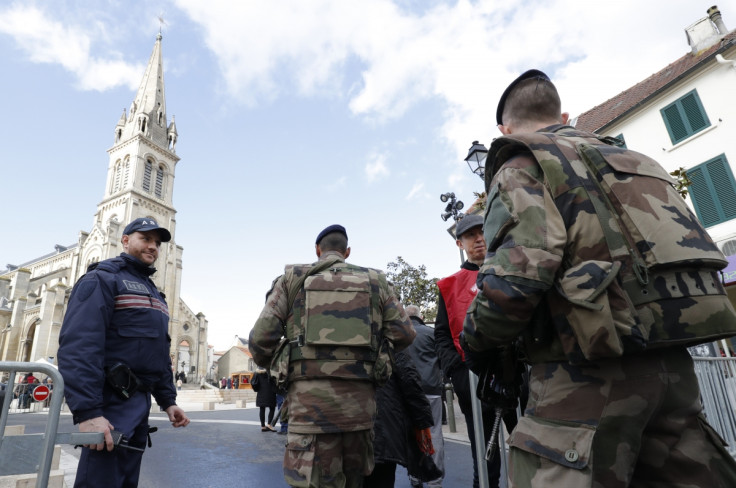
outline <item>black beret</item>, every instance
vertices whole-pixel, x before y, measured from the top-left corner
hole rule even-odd
[[[338,232],[342,234],[347,238],[347,234],[345,229],[342,225],[334,224],[327,227],[321,231],[318,235],[316,239],[317,246],[323,238],[327,235],[331,233]]]
[[[497,124],[501,125],[503,124],[502,119],[505,103],[508,96],[515,87],[522,81],[535,78],[552,82],[547,75],[541,71],[536,69],[532,69],[525,72],[515,79],[504,91],[499,101],[496,114]]]

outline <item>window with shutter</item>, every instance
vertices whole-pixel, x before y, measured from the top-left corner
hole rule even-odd
[[[142,186],[143,190],[150,193],[151,189],[152,164],[150,160],[146,160],[144,168],[144,173]]]
[[[623,133],[621,133],[618,135],[614,137],[622,142],[620,147],[625,148],[627,148],[626,142],[624,137]]]
[[[123,164],[123,173],[122,184],[122,188],[126,188],[128,184],[130,165],[130,161],[126,158],[125,162]]]
[[[163,189],[164,167],[160,166],[157,170],[155,185],[155,194],[157,198],[162,198]]]
[[[121,173],[122,169],[120,161],[118,161],[115,166],[114,175],[114,180],[112,192],[114,193],[120,190],[120,185]]]
[[[671,139],[673,145],[684,140],[710,126],[709,120],[700,100],[696,90],[693,90],[682,97],[664,108],[660,111]]]
[[[723,154],[687,171],[688,176],[692,182],[690,193],[697,216],[705,227],[712,226],[736,218],[736,181],[726,158]]]

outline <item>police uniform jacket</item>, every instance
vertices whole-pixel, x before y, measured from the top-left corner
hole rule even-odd
[[[87,272],[77,283],[72,291],[60,334],[58,358],[60,371],[65,381],[65,396],[76,423],[104,415],[104,399],[110,392],[105,380],[105,368],[120,362],[127,365],[152,393],[162,410],[175,404],[176,392],[174,387],[169,350],[170,338],[168,334],[169,313],[165,299],[149,277],[157,270],[124,253],[117,257],[90,265]]]

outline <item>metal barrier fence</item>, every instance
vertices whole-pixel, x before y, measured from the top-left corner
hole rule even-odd
[[[7,475],[37,471],[38,475],[36,487],[44,487],[48,485],[49,476],[63,396],[63,379],[57,370],[50,365],[13,362],[0,362],[0,372],[8,372],[8,381],[3,403],[0,407],[0,474]],[[16,388],[15,381],[16,374],[23,371],[29,371],[29,367],[52,378],[58,392],[51,400],[51,405],[45,431],[42,436],[21,436],[5,437],[4,433],[7,422],[9,408],[12,401],[17,402],[25,401],[25,395],[30,393],[30,388]],[[20,398],[13,398],[17,390]],[[28,454],[34,453],[37,457]],[[25,462],[29,467],[23,466]]]
[[[736,457],[736,358],[694,357],[695,371],[700,385],[701,395],[705,416],[709,424],[721,435],[728,445],[729,452]]]

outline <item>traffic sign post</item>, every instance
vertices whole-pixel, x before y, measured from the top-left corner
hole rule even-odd
[[[33,391],[32,395],[34,400],[38,402],[43,402],[48,398],[50,394],[50,390],[47,386],[43,385],[38,385]]]

